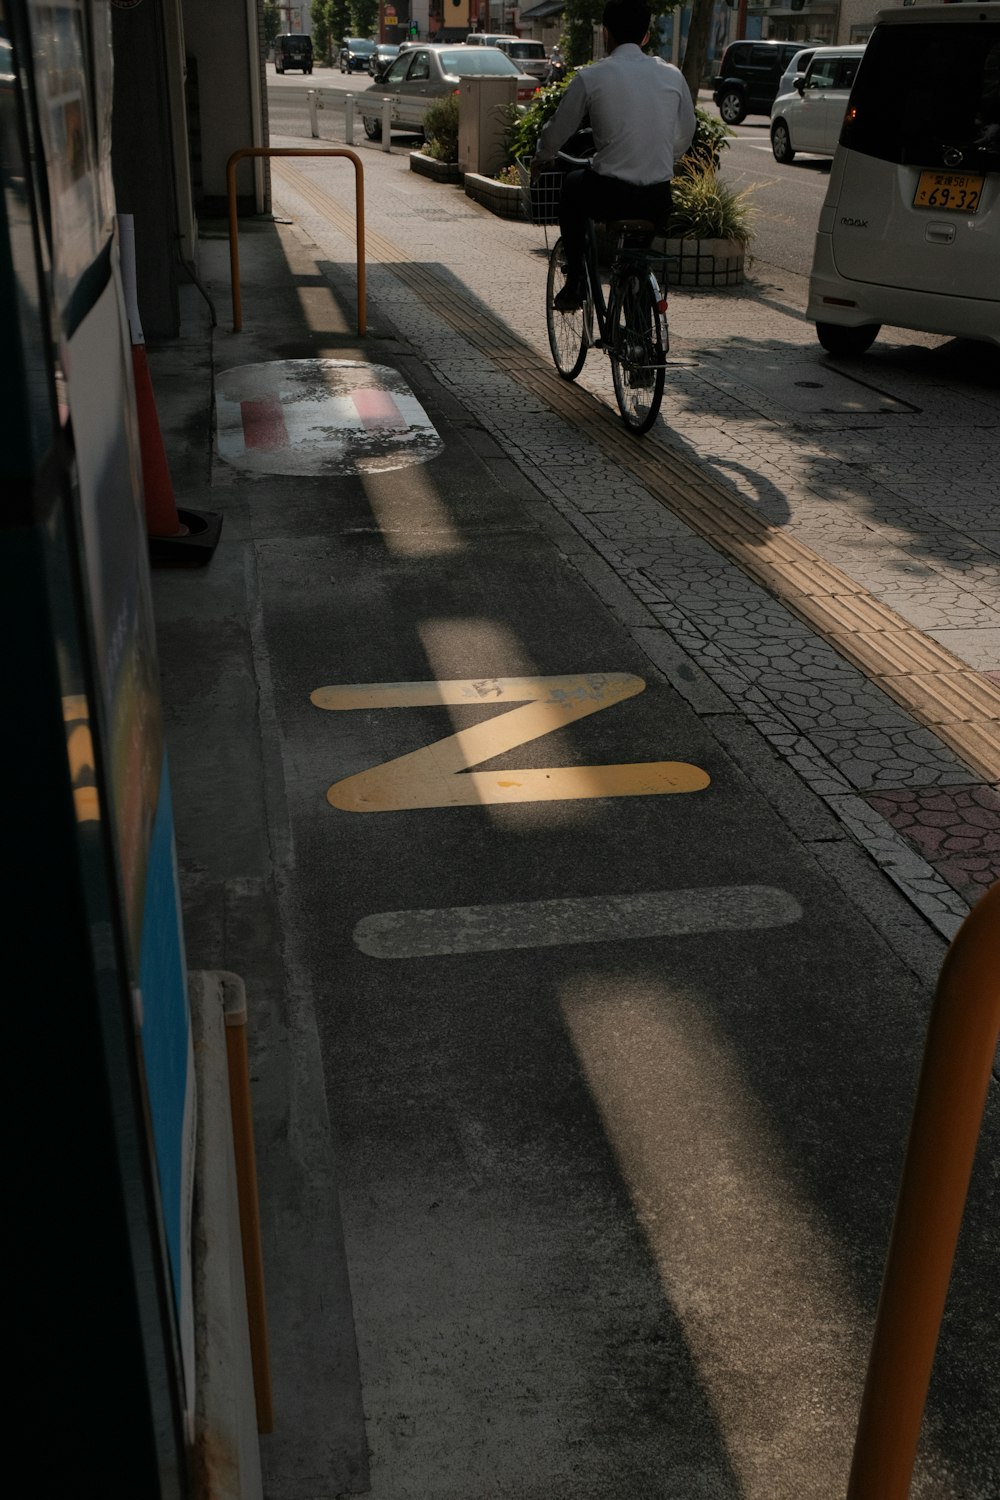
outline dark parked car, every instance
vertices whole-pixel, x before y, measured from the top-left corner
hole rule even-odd
[[[339,66],[341,73],[351,73],[357,71],[368,71],[371,58],[377,44],[368,39],[356,38],[344,38],[339,54]]]
[[[400,48],[398,44],[392,43],[378,43],[375,47],[369,60],[368,71],[372,77],[377,78],[384,73],[399,54]]]
[[[800,48],[798,42],[764,41],[738,41],[730,44],[724,52],[719,73],[714,80],[713,98],[725,123],[737,126],[748,114],[769,116],[784,71]]]
[[[290,69],[300,69],[307,74],[311,74],[313,70],[313,54],[311,36],[302,34],[283,34],[275,37],[274,48],[275,73],[282,74]]]

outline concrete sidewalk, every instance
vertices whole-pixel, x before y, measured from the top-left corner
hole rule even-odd
[[[226,512],[222,543],[207,570],[157,572],[155,586],[189,965],[241,974],[248,994],[277,1423],[262,1445],[267,1495],[298,1500],[369,1491],[379,1497],[831,1497],[843,1493],[870,1328],[930,996],[947,941],[970,902],[1000,875],[999,596],[995,496],[1000,408],[992,359],[906,334],[858,368],[822,357],[801,314],[803,287],[760,266],[744,290],[672,298],[672,360],[663,423],[638,445],[620,429],[604,359],[592,354],[577,389],[557,380],[544,345],[542,231],[492,218],[460,193],[409,174],[404,156],[366,149],[370,331],[354,330],[352,189],[342,163],[284,162],[274,170],[277,223],[241,224],[244,333],[229,333],[228,266],[222,229],[202,238],[203,297],[188,289],[183,338],[149,356],[180,503]],[[913,1492],[936,1500],[984,1500],[998,1493],[997,1097],[993,1092]],[[430,419],[422,455],[302,456],[316,436],[276,438],[276,362],[330,359],[393,371]],[[578,675],[596,695],[615,673],[646,684],[639,697],[505,750],[471,698],[383,713],[376,698],[338,700],[337,688],[417,683],[495,685]],[[382,795],[410,799],[360,819],[344,809],[352,777],[468,730],[488,751],[475,800],[408,767]],[[672,795],[581,794],[580,771],[666,764],[696,767],[708,785]],[[555,777],[574,770],[557,799],[489,806],[517,776]],[[247,452],[218,456],[231,407],[242,409]],[[385,379],[364,378],[369,432],[386,419]],[[213,387],[225,418],[213,443]]]

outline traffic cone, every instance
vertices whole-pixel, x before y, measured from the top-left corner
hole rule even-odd
[[[178,511],[161,432],[138,308],[135,266],[134,223],[132,215],[120,214],[118,218],[120,259],[123,295],[130,333],[134,389],[138,423],[147,533],[151,563],[176,566],[202,566],[210,560],[219,541],[223,518],[219,512]]]
[[[188,535],[190,528],[181,521],[177,508],[155,403],[155,399],[144,344],[133,344],[131,349],[139,430],[147,531],[150,538],[173,538]]]

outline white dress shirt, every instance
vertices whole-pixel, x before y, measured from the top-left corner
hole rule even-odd
[[[636,44],[624,43],[598,62],[580,69],[572,79],[554,116],[541,130],[535,159],[550,162],[589,116],[597,149],[590,165],[596,173],[639,185],[647,185],[668,180],[674,176],[676,160],[689,148],[697,124],[690,92],[679,69],[659,58],[646,56]]]

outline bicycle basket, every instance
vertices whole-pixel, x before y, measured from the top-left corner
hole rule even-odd
[[[530,178],[530,162],[524,159],[518,159],[517,166],[521,186],[523,217],[534,225],[558,225],[559,217],[558,212],[564,172],[560,170],[543,171],[533,183]]]

